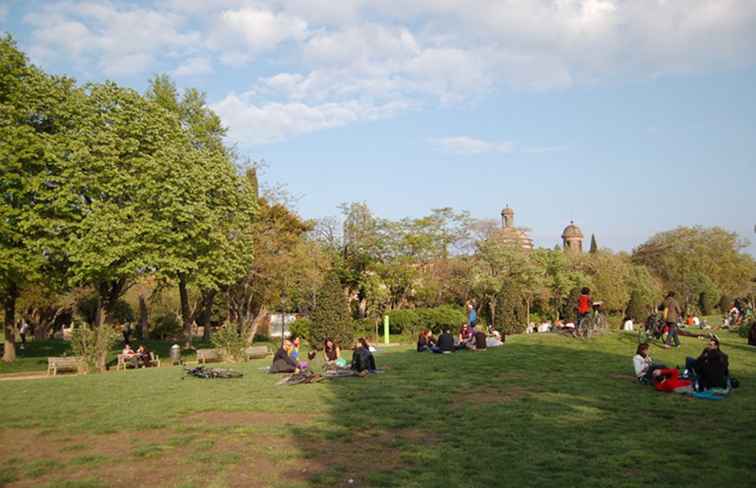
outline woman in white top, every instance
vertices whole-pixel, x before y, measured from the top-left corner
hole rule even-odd
[[[648,355],[649,345],[648,343],[641,343],[636,350],[636,354],[633,358],[634,371],[636,376],[641,383],[650,383],[650,381],[653,371],[657,369],[665,369],[664,365],[654,363],[650,356]]]

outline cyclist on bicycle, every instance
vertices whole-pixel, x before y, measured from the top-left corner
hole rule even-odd
[[[576,324],[580,324],[584,318],[589,316],[592,310],[593,306],[593,302],[592,298],[590,294],[590,289],[585,286],[582,290],[577,302],[577,317]]]

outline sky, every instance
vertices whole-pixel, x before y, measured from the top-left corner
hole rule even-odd
[[[111,80],[143,92],[154,73],[169,73],[180,88],[200,88],[228,128],[228,142],[253,161],[265,161],[265,181],[286,186],[303,218],[338,216],[341,202],[366,202],[377,216],[393,219],[424,216],[433,208],[452,207],[482,219],[497,219],[506,204],[515,209],[515,225],[529,228],[537,246],[554,247],[564,227],[574,220],[589,240],[594,233],[600,246],[628,252],[658,232],[684,225],[721,226],[752,242],[746,250],[756,256],[756,39],[756,0],[287,0],[45,1],[0,0],[0,32],[9,32],[34,63],[50,73],[70,75],[82,83]]]

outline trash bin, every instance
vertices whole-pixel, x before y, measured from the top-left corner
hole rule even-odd
[[[181,349],[179,345],[175,344],[171,346],[169,354],[170,354],[170,361],[172,365],[180,364],[182,363],[181,356]]]

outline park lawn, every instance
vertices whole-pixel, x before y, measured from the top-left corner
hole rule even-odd
[[[631,363],[636,344],[635,336],[614,334],[584,342],[553,335],[512,336],[504,348],[450,355],[419,354],[407,348],[390,348],[376,355],[384,374],[297,386],[275,386],[279,378],[262,372],[268,361],[260,360],[234,366],[246,374],[239,380],[182,379],[181,368],[142,369],[108,374],[0,382],[0,485],[15,487],[93,487],[147,485],[151,487],[270,487],[405,486],[409,487],[546,486],[614,487],[655,486],[752,486],[756,475],[756,348],[749,348],[743,339],[729,333],[721,337],[734,374],[743,385],[724,401],[697,400],[672,394],[662,394],[633,382]],[[653,347],[652,356],[669,365],[682,364],[686,355],[698,355],[705,341],[683,337],[683,348],[668,350]]]

